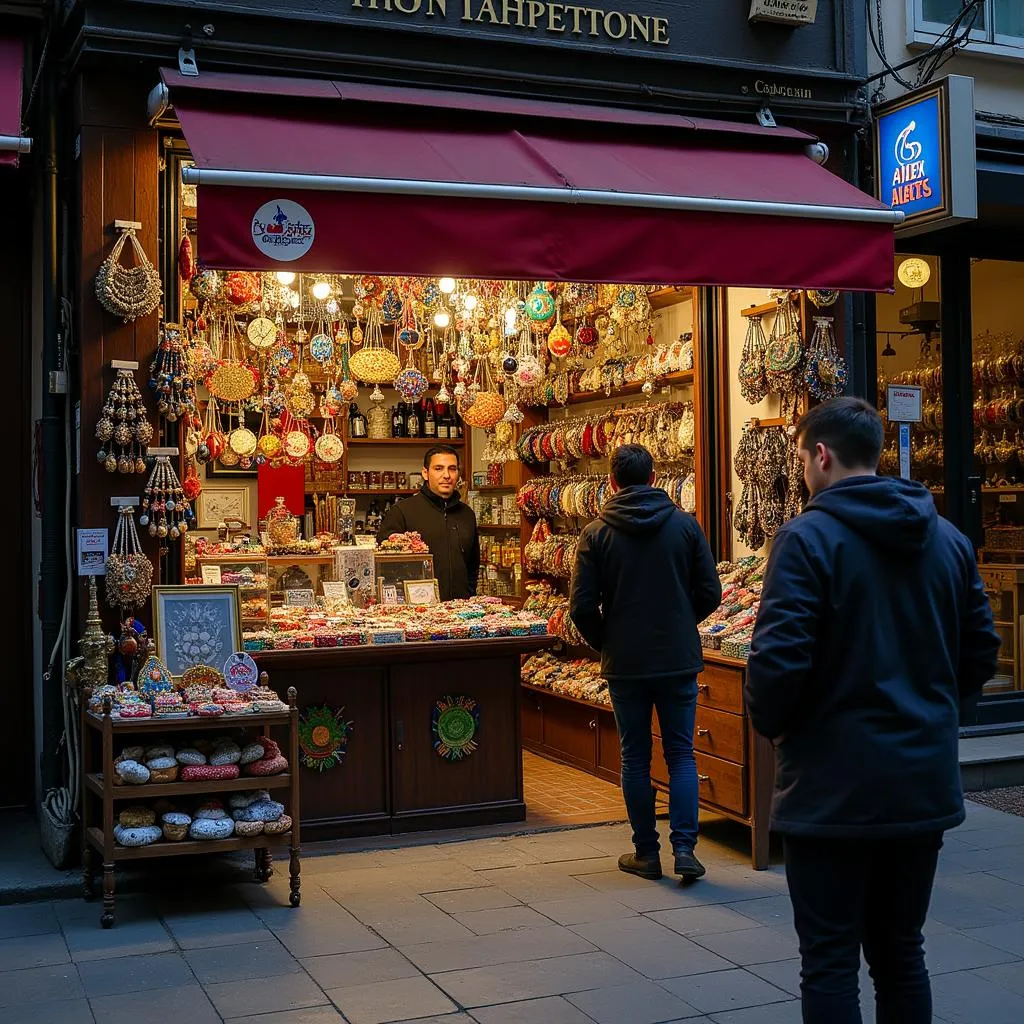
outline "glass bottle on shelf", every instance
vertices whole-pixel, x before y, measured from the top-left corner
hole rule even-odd
[[[420,416],[419,411],[414,403],[409,403],[407,414],[407,435],[411,438],[416,438],[420,437],[422,433]]]
[[[391,437],[398,438],[402,436],[402,425],[399,404],[396,404],[391,411]]]
[[[349,418],[349,436],[352,438],[365,438],[367,435],[367,423],[356,402],[350,403]]]
[[[371,500],[367,515],[366,524],[366,529],[368,533],[376,533],[381,523],[381,516],[376,498]]]
[[[443,403],[438,403],[436,409],[436,416],[437,420],[436,431],[436,436],[438,440],[445,441],[449,439],[449,424],[447,412],[447,405]]]
[[[428,438],[436,438],[437,434],[437,427],[434,402],[433,398],[428,398],[423,400],[425,404],[423,416],[424,424],[423,435]]]

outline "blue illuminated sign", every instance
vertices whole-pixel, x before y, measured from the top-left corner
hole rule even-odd
[[[900,237],[933,231],[977,218],[977,187],[974,96],[974,83],[971,77],[951,75],[875,108],[875,152],[876,196],[885,204],[904,213],[905,219],[896,230]]]
[[[933,92],[880,115],[877,122],[879,198],[894,209],[902,210],[908,218],[921,219],[930,214],[941,213],[946,206],[945,155],[947,142],[940,93]]]

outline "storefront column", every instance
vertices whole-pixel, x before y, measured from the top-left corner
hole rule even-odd
[[[975,546],[981,545],[980,479],[973,479],[973,422],[971,288],[971,267],[969,255],[963,249],[942,252],[940,260],[941,294],[941,325],[943,396],[943,430],[946,516],[970,537]]]

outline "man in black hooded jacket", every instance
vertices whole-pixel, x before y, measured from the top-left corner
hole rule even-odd
[[[921,935],[944,831],[961,823],[965,816],[958,760],[960,706],[974,698],[995,672],[1000,644],[969,540],[937,514],[929,491],[919,483],[875,476],[884,434],[875,408],[857,398],[841,398],[812,409],[798,424],[799,451],[811,499],[804,513],[778,530],[770,554],[747,672],[746,701],[753,726],[776,744],[777,764],[772,825],[783,835],[787,875],[802,958],[802,1004],[804,1024],[860,1024],[858,977],[861,947],[873,978],[878,1024],[925,1024],[932,1019],[931,997]]]
[[[669,804],[670,838],[675,860],[675,873],[690,881],[706,873],[692,852],[697,841],[698,783],[692,747],[698,674],[704,665],[696,625],[719,606],[722,590],[709,545],[695,519],[675,506],[666,492],[654,487],[653,459],[642,445],[626,445],[613,452],[609,485],[613,493],[598,518],[583,530],[578,546],[570,600],[570,617],[588,644],[601,654],[601,673],[608,681],[621,747],[621,783],[636,852],[619,857],[619,869],[651,880],[662,877],[651,775],[652,710],[656,707],[670,783]]]

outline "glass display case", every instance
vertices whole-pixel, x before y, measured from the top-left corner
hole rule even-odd
[[[269,597],[271,606],[290,605],[313,605],[317,597],[323,596],[323,581],[334,579],[334,557],[330,554],[318,555],[283,554],[268,556],[269,580]]]
[[[268,561],[265,555],[243,554],[200,555],[196,560],[197,571],[204,583],[217,583],[225,585],[237,585],[239,589],[241,622],[244,629],[265,625],[269,620],[269,584]]]

